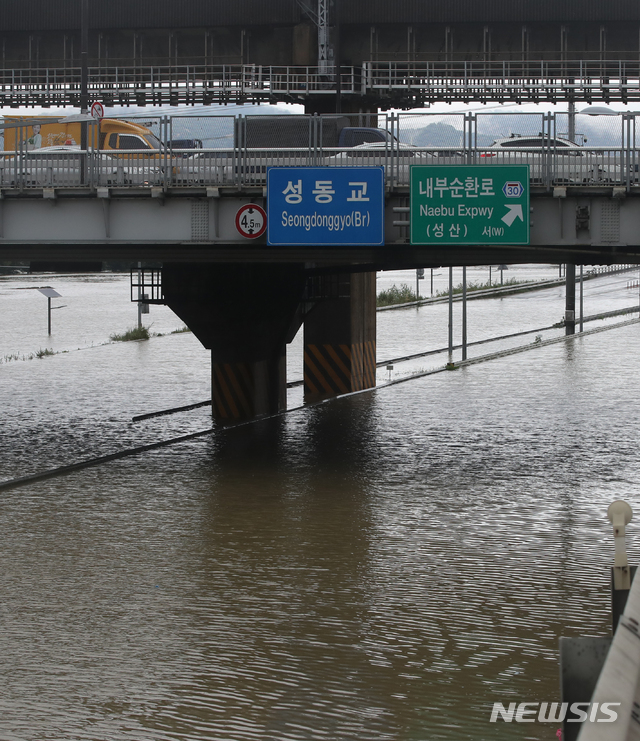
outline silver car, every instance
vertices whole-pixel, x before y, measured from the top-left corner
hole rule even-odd
[[[395,183],[408,185],[410,181],[410,166],[415,165],[426,165],[441,164],[436,160],[436,152],[402,143],[375,142],[362,144],[352,148],[343,150],[333,155],[325,156],[323,164],[327,166],[384,166],[387,180],[392,179]]]
[[[609,171],[612,165],[603,152],[591,151],[567,139],[556,137],[513,135],[507,138],[498,139],[489,147],[475,150],[477,161],[487,164],[528,164],[530,168],[530,179],[532,184],[563,184],[601,182],[609,180],[616,175]]]
[[[73,145],[55,145],[41,148],[22,153],[6,153],[2,162],[0,179],[3,185],[27,187],[72,187],[88,184],[108,186],[129,185],[150,185],[160,180],[160,170],[157,161],[140,159],[128,160],[99,151],[83,152],[80,147]]]

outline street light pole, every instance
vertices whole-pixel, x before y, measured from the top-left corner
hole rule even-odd
[[[88,77],[88,0],[81,0],[81,36],[80,53],[81,71],[80,102],[81,114],[88,114],[89,110]],[[86,183],[86,152],[88,148],[88,126],[86,122],[80,123],[81,142],[80,140],[81,155],[80,170],[81,184]]]
[[[565,335],[574,335],[576,322],[575,313],[575,280],[576,276],[575,265],[567,262],[565,272]]]
[[[81,0],[81,30],[80,57],[81,69],[80,102],[81,113],[88,113],[89,106],[88,85],[88,0]]]

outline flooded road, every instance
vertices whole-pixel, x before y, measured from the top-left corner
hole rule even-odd
[[[640,324],[631,325],[349,397],[29,485],[0,492],[0,674],[0,740],[5,741],[261,740],[454,741],[461,739],[556,739],[554,724],[489,724],[492,702],[558,701],[558,637],[609,634],[608,582],[614,547],[605,508],[620,497],[639,509],[637,382]],[[0,379],[3,403],[0,481],[211,427],[208,407],[133,424],[133,415],[209,399],[210,358],[191,333],[169,334],[182,325],[167,309],[153,307],[145,322],[162,335],[143,342],[101,344],[135,323],[135,307],[128,303],[128,276],[19,276],[0,280]],[[564,313],[562,288],[469,304],[469,340],[550,325]],[[446,345],[446,305],[378,314],[378,360]],[[585,287],[586,314],[633,305],[624,274],[590,281]],[[51,339],[46,336],[46,300],[29,287],[49,284],[62,293]],[[291,345],[289,379],[301,377],[301,337]],[[628,529],[630,562],[638,563],[639,541],[633,521]],[[57,354],[33,359],[6,359],[47,347]],[[404,280],[402,276],[380,276],[379,283]],[[442,364],[438,357],[417,362],[423,366]]]

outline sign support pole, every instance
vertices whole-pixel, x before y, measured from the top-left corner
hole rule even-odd
[[[137,304],[138,310],[138,329],[142,328],[142,302],[141,304],[142,296],[142,279],[141,262],[138,262],[138,300]]]
[[[580,328],[580,332],[584,331],[583,330],[583,316],[584,318],[583,309],[583,295],[584,291],[583,278],[583,270],[584,266],[580,264],[580,322],[579,326]]]
[[[462,317],[462,359],[463,361],[467,359],[467,290],[466,265],[463,269]]]
[[[448,353],[449,363],[453,362],[453,267],[449,267],[449,311],[448,334]]]
[[[61,294],[49,287],[36,289],[40,293],[46,297],[48,302],[47,307],[47,313],[48,335],[50,336],[52,332],[51,312],[52,310],[51,299],[55,297],[60,297]]]

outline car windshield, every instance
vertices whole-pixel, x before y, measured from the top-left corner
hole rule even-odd
[[[156,136],[151,133],[145,135],[145,138],[152,148],[157,149],[162,149],[163,146],[160,140]]]

